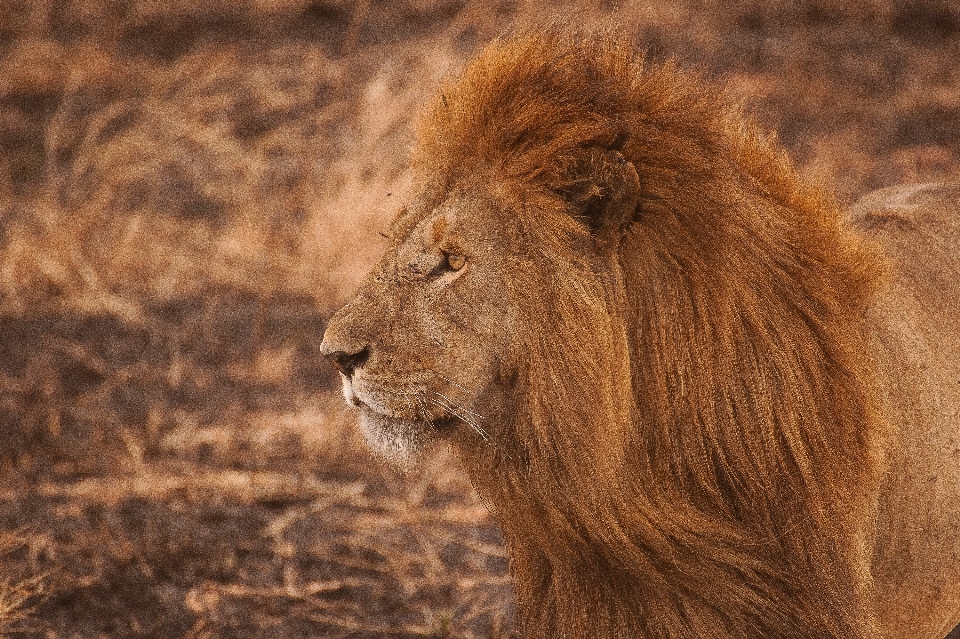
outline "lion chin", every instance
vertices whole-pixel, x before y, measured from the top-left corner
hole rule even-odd
[[[375,456],[399,471],[406,473],[417,467],[424,453],[433,439],[422,423],[383,415],[365,407],[361,409],[360,420],[361,432],[368,446]]]

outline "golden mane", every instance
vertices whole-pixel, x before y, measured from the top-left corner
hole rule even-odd
[[[520,604],[522,630],[530,637],[873,637],[876,632],[870,601],[868,523],[874,514],[884,440],[861,338],[865,303],[878,278],[878,259],[843,226],[837,204],[800,178],[778,146],[746,117],[720,87],[668,64],[652,65],[615,37],[553,29],[495,41],[470,64],[458,82],[443,88],[421,126],[415,167],[425,188],[441,194],[466,176],[491,175],[527,190],[519,216],[542,271],[523,285],[532,287],[523,329],[530,369],[516,384],[520,400],[512,435],[490,458],[463,456],[478,490],[495,509],[509,546]],[[610,259],[584,248],[596,202],[608,196],[604,153],[614,150],[633,165],[640,180],[640,200]]]

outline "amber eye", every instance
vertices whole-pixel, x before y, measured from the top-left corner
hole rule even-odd
[[[463,268],[466,262],[466,257],[462,255],[454,254],[447,254],[446,258],[447,264],[450,269],[454,271],[458,271]]]

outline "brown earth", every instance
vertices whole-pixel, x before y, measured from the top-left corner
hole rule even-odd
[[[172,2],[93,0],[0,1],[0,531],[0,633],[31,637],[507,637],[512,628],[513,603],[500,536],[449,457],[441,455],[418,477],[400,478],[377,466],[358,445],[351,415],[339,406],[334,373],[316,352],[326,317],[342,302],[382,246],[379,234],[410,188],[404,162],[417,109],[438,80],[456,71],[470,53],[508,26],[557,17],[618,25],[655,59],[669,57],[732,83],[762,121],[777,132],[799,165],[849,201],[872,189],[901,182],[960,178],[960,10],[951,2],[871,0],[850,8],[838,0],[765,2],[686,0],[563,3],[467,0]]]

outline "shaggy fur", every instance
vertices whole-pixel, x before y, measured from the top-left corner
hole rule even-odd
[[[596,232],[604,222],[592,218],[606,194],[603,151],[617,150],[635,166],[642,185],[638,207],[607,256],[585,257],[569,239],[563,221],[533,206],[519,214],[549,277],[528,281],[527,367],[518,384],[511,454],[478,461],[465,452],[477,488],[496,510],[510,547],[525,632],[532,637],[875,637],[869,604],[869,540],[863,537],[875,505],[883,437],[861,352],[863,305],[874,285],[877,260],[842,226],[836,205],[802,183],[775,144],[745,119],[717,87],[667,66],[649,67],[629,48],[607,37],[570,37],[556,30],[493,43],[472,63],[457,84],[445,88],[422,126],[417,167],[431,188],[446,192],[461,176],[496,171],[508,181],[557,195]]]
[[[955,189],[926,188],[925,204],[857,214],[863,236],[848,229],[835,203],[800,179],[773,139],[761,133],[718,86],[667,65],[652,66],[616,38],[553,29],[494,42],[471,63],[457,82],[443,88],[422,123],[415,163],[420,190],[394,224],[390,248],[351,302],[331,318],[321,347],[341,369],[347,400],[360,410],[368,442],[378,454],[400,465],[412,465],[422,447],[449,440],[504,531],[519,599],[521,629],[529,638],[798,639],[938,638],[960,620],[960,488],[959,391],[960,361],[954,327],[941,317],[960,317],[960,288],[954,283],[960,234]],[[898,428],[895,440],[888,432],[887,416]],[[898,246],[925,246],[922,256]]]

